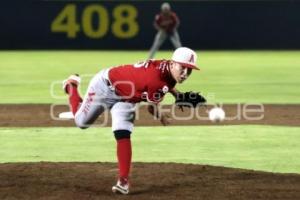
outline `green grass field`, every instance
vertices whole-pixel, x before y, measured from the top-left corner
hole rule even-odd
[[[300,82],[300,51],[280,51],[276,52],[266,51],[254,51],[228,52],[224,51],[200,52],[198,61],[201,71],[195,71],[190,78],[184,84],[177,86],[181,90],[191,90],[200,91],[204,94],[209,97],[210,102],[238,103],[243,102],[288,103],[300,103],[300,92],[299,88]],[[127,52],[113,51],[46,51],[36,52],[32,51],[8,52],[2,51],[0,54],[0,90],[1,94],[0,103],[42,103],[65,102],[64,96],[61,90],[61,81],[71,74],[76,73],[83,75],[92,75],[104,68],[121,64],[132,63],[142,60],[146,57],[148,52],[144,51],[140,52],[132,51]],[[171,58],[171,52],[160,52],[157,58]],[[83,94],[90,78],[83,77],[84,84],[81,90]],[[53,92],[56,98],[51,97],[50,88],[52,83],[56,83],[53,88]],[[168,97],[164,103],[171,103],[172,98]]]
[[[133,157],[134,161],[148,162],[163,162],[198,163],[223,166],[253,169],[276,172],[289,172],[300,173],[300,143],[299,136],[300,128],[294,128],[263,126],[239,126],[209,127],[205,126],[201,127],[155,127],[151,128],[141,127],[136,127],[134,135],[132,136],[133,146]],[[56,162],[83,161],[108,161],[115,162],[115,142],[112,134],[110,128],[93,128],[86,130],[82,130],[75,128],[39,128],[13,129],[1,128],[0,156],[0,162],[20,162],[49,161]]]
[[[249,126],[220,126],[159,127],[136,127],[133,137],[134,161],[153,162],[176,162],[206,164],[279,172],[289,172],[300,173],[300,128],[272,126]],[[300,51],[242,51],[238,52],[224,51],[200,52],[198,63],[202,71],[195,71],[187,82],[178,87],[181,91],[190,90],[200,91],[207,96],[210,102],[229,103],[249,102],[254,103],[260,102],[264,103],[295,104],[300,104],[300,58]],[[146,57],[148,52],[92,51],[43,51],[39,52],[31,51],[0,51],[0,58],[0,103],[52,103],[67,102],[61,90],[60,82],[70,74],[77,73],[84,75],[91,75],[103,68],[120,64],[131,63],[142,60]],[[115,144],[110,128],[94,128],[83,130],[73,128],[0,128],[0,162],[66,161],[115,161]],[[167,51],[158,53],[158,58],[169,58],[172,53]],[[84,83],[81,89],[83,94],[89,80],[87,76],[83,76]],[[171,103],[173,98],[167,97],[164,103]],[[53,82],[53,93],[55,98],[50,94],[50,89]]]

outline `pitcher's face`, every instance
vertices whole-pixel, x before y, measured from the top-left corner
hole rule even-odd
[[[177,83],[181,83],[185,81],[190,75],[192,71],[192,69],[190,68],[185,67],[180,64],[175,62],[171,62],[170,69],[171,74],[174,79]]]

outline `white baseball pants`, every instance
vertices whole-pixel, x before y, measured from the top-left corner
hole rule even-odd
[[[132,132],[133,128],[133,124],[135,111],[135,103],[123,102],[121,101],[121,97],[116,94],[114,89],[111,85],[108,76],[109,69],[105,69],[96,74],[91,80],[88,87],[86,94],[80,107],[75,115],[75,122],[78,127],[83,128],[87,128],[106,110],[110,109],[112,120],[112,131],[119,130],[127,130]],[[108,120],[108,116],[104,116],[104,120]]]
[[[155,37],[154,42],[150,50],[149,60],[150,59],[154,58],[156,52],[167,38],[169,36],[169,38],[173,45],[175,49],[176,49],[182,46],[180,40],[179,34],[178,33],[176,29],[173,34],[170,36],[165,32],[165,31],[162,30],[158,31]]]

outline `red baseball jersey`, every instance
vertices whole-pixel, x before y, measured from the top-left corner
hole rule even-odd
[[[116,67],[111,68],[108,75],[111,83],[115,89],[117,94],[122,97],[124,101],[136,103],[138,102],[145,101],[156,103],[159,103],[163,98],[166,93],[173,89],[176,84],[176,82],[171,75],[169,67],[169,61],[165,60],[150,60],[143,62],[132,65],[124,65]]]
[[[171,14],[166,16],[161,13],[156,15],[155,20],[156,25],[158,26],[169,33],[172,33],[174,30],[179,24],[179,20],[176,14],[177,13],[171,12]]]

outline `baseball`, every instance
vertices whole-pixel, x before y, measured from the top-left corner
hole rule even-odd
[[[214,107],[216,108],[212,108],[209,112],[209,119],[214,122],[220,122],[224,120],[225,118],[225,113],[223,109],[219,107]]]

